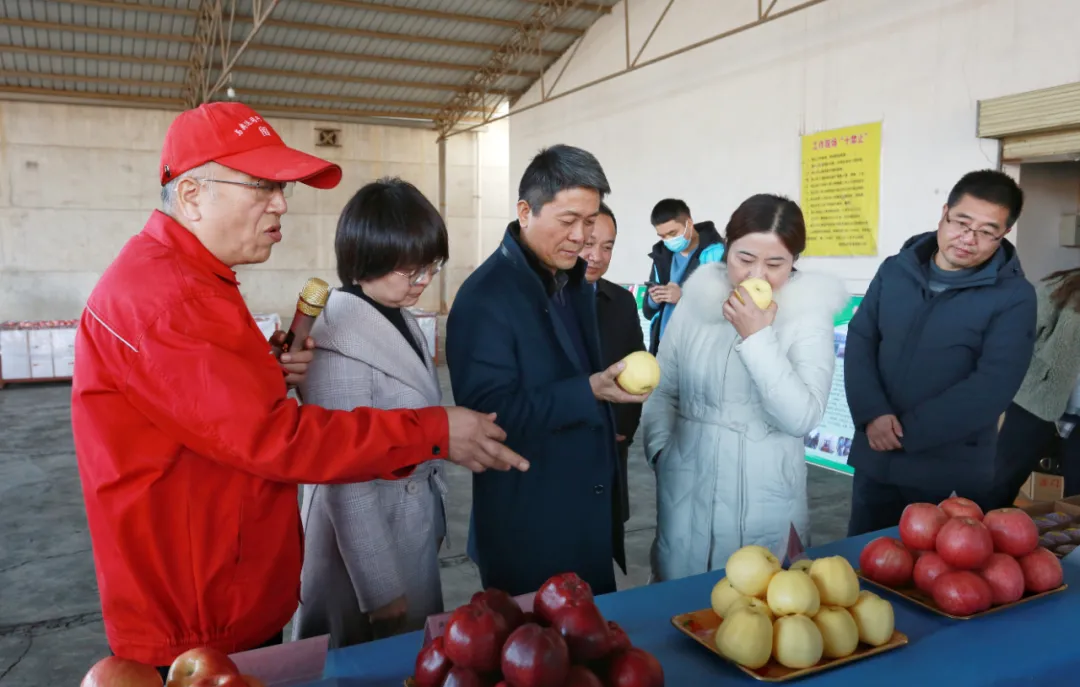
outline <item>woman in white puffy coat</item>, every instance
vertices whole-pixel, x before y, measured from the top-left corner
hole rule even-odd
[[[781,557],[792,523],[804,542],[810,541],[803,437],[822,422],[835,368],[834,317],[847,303],[848,295],[842,283],[832,276],[793,269],[806,243],[805,223],[797,203],[778,196],[756,195],[745,201],[732,216],[726,229],[724,261],[701,266],[687,282],[657,354],[662,373],[660,384],[643,406],[642,422],[646,455],[657,476],[658,525],[652,560],[654,582],[675,579],[725,567],[728,556],[741,546],[755,544],[767,547]],[[743,287],[741,303],[733,287],[752,276],[767,280],[773,289],[773,302],[765,311],[757,307]]]

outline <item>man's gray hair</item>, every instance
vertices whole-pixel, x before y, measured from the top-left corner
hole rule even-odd
[[[214,169],[212,163],[206,163],[202,165],[187,171],[172,179],[163,186],[161,192],[161,199],[162,211],[167,214],[172,215],[176,209],[177,195],[177,188],[180,181],[186,178],[194,178],[212,180],[214,177]],[[211,187],[211,194],[213,190]]]
[[[599,161],[590,153],[579,148],[560,144],[544,149],[534,157],[522,176],[519,186],[519,199],[527,202],[533,215],[539,215],[544,205],[551,202],[559,192],[570,189],[579,188],[596,190],[602,198],[610,192],[610,187]]]

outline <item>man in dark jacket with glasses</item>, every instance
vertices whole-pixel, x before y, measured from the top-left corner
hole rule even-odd
[[[984,506],[989,503],[994,479],[997,423],[1019,387],[1032,356],[1036,315],[1035,290],[1024,276],[1015,247],[1005,238],[1020,215],[1024,198],[1016,182],[1001,172],[986,170],[967,173],[950,192],[936,231],[909,238],[900,252],[882,263],[848,329],[844,368],[847,399],[856,431],[849,460],[855,469],[849,536],[896,525],[905,507],[914,502],[940,502],[955,492]]]

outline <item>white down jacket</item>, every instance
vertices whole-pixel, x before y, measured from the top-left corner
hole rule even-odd
[[[702,265],[685,284],[681,301],[664,334],[657,357],[662,371],[660,384],[643,406],[642,425],[646,455],[656,474],[658,522],[652,562],[654,581],[675,579],[724,567],[730,554],[743,545],[764,545],[782,558],[792,523],[804,543],[810,544],[803,437],[821,422],[831,388],[834,368],[834,318],[849,298],[841,281],[828,275],[798,271],[773,295],[778,307],[774,324],[743,340],[722,314],[722,306],[732,289],[723,263]]]

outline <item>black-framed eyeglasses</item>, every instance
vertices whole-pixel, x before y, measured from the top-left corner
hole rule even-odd
[[[413,286],[417,285],[426,278],[434,278],[440,272],[443,267],[443,262],[437,262],[427,266],[411,272],[405,272],[394,270],[394,273],[409,279],[409,284]]]
[[[197,178],[198,181],[229,184],[243,186],[256,189],[262,192],[269,194],[279,190],[285,198],[291,198],[294,182],[280,182],[264,180],[250,181],[229,180],[205,178]]]
[[[961,235],[965,236],[971,232],[975,237],[977,242],[984,243],[990,243],[999,241],[1004,238],[1004,234],[999,235],[985,228],[974,228],[966,223],[955,220],[946,213],[946,223],[951,225],[958,230]]]

